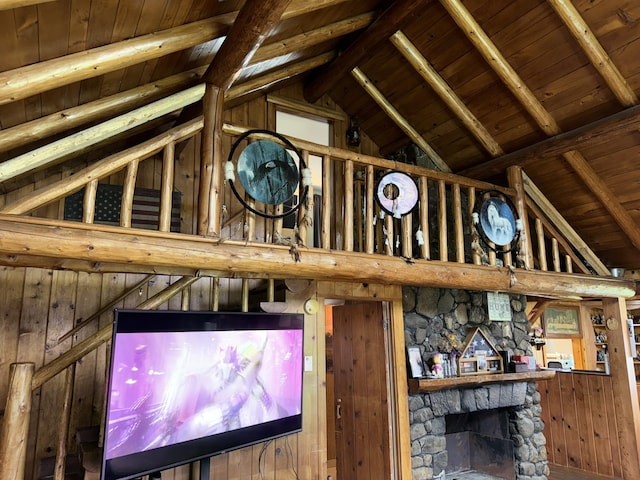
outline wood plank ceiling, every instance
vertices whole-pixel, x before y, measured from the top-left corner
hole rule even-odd
[[[427,152],[441,169],[502,183],[505,166],[521,164],[532,181],[609,267],[618,266],[640,271],[640,170],[636,166],[640,148],[638,93],[640,89],[640,2],[633,0],[396,0],[392,3],[380,0],[269,0],[268,4],[285,10],[268,35],[257,36],[255,54],[243,69],[223,72],[231,88],[224,94],[228,102],[237,102],[279,86],[293,78],[304,81],[306,99],[315,102],[325,93],[356,119],[384,156],[413,141]],[[263,23],[264,19],[247,10],[258,8],[254,2],[193,0],[0,0],[0,129],[0,173],[4,163],[64,133],[108,118],[199,82],[206,69],[216,57],[219,71],[226,65],[235,65],[232,48],[215,57],[237,17]],[[26,182],[25,175],[0,176],[3,192],[11,192]]]

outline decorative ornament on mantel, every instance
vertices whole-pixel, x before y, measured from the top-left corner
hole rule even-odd
[[[546,343],[546,341],[544,337],[542,328],[538,327],[532,330],[532,335],[530,340],[530,344],[536,348],[538,350],[540,350]]]

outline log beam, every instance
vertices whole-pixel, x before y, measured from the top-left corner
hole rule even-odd
[[[24,474],[30,415],[32,402],[31,387],[35,367],[33,363],[11,364],[8,396],[3,418],[3,426],[0,437],[0,479],[24,479]]]
[[[56,0],[0,0],[0,10],[6,10],[28,6],[51,2]]]
[[[123,114],[150,102],[195,85],[204,71],[204,66],[200,68],[181,73],[122,92],[74,107],[59,111],[0,131],[0,150],[5,152],[17,147],[96,121],[102,121],[115,115]]]
[[[482,145],[489,154],[494,157],[504,154],[502,148],[455,92],[403,32],[399,31],[392,35],[391,41],[412,66],[432,88],[451,110]]]
[[[618,436],[623,474],[623,478],[634,478],[640,470],[640,408],[635,375],[634,360],[631,350],[628,336],[626,303],[624,299],[607,298],[602,301],[604,317],[617,320],[617,327],[607,330],[607,338],[613,397],[616,405],[615,412],[616,422],[619,428]]]
[[[628,83],[599,42],[598,40],[571,1],[565,0],[548,0],[548,2],[556,12],[589,58],[594,68],[598,71],[621,104],[627,107],[638,104],[638,97]]]
[[[414,143],[424,151],[438,168],[442,171],[447,172],[451,172],[450,168],[431,146],[427,142],[400,113],[384,96],[380,90],[374,85],[358,67],[353,69],[352,74],[355,79],[389,117]]]
[[[611,275],[608,269],[593,252],[589,247],[562,216],[553,205],[537,187],[533,181],[522,171],[522,176],[524,189],[535,205],[541,209],[549,220],[562,234],[580,254],[594,269],[600,275]]]
[[[253,55],[264,41],[269,33],[279,21],[291,0],[247,0],[240,11],[226,38],[203,77],[205,82],[216,86],[224,92],[231,86],[241,71],[249,62]]]
[[[382,14],[333,62],[315,76],[311,82],[304,89],[305,98],[310,103],[314,103],[354,69],[380,42],[385,41],[396,31],[404,25],[408,18],[423,10],[428,0],[395,0]]]
[[[0,106],[46,91],[101,75],[149,60],[161,57],[226,35],[233,20],[233,13],[199,21],[162,31],[45,61],[0,73]]]
[[[54,164],[70,154],[78,152],[93,145],[144,124],[150,121],[180,109],[201,99],[204,93],[204,85],[197,85],[184,91],[174,94],[102,123],[8,160],[0,164],[0,183],[31,171],[45,168]]]
[[[613,137],[640,130],[640,106],[635,106],[567,132],[559,134],[519,150],[504,155],[470,168],[465,169],[456,173],[463,176],[479,179],[486,179],[502,173],[510,166],[519,165],[526,169],[527,166],[541,159],[556,157],[572,150],[588,148],[612,141]]]
[[[364,28],[371,24],[375,18],[374,12],[366,12],[366,13],[337,22],[278,41],[261,46],[252,57],[249,64],[254,64],[305,49],[329,40],[334,40],[338,38]]]
[[[330,281],[345,281],[497,291],[557,298],[594,297],[630,297],[635,295],[635,282],[624,279],[549,272],[545,273],[488,266],[472,266],[445,262],[418,260],[409,265],[400,257],[374,256],[353,252],[310,250],[302,249],[300,261],[295,260],[286,246],[260,244],[229,240],[221,241],[181,234],[151,232],[135,229],[125,232],[116,227],[76,224],[0,215],[0,251],[9,255],[21,255],[26,254],[47,257],[57,257],[105,263],[116,263],[147,267],[151,270],[170,267],[195,269],[203,272],[211,270],[218,275],[269,278],[312,278]]]

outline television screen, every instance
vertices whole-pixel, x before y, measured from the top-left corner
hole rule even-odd
[[[134,478],[302,430],[303,314],[288,314],[115,310],[110,375],[108,382],[102,478],[106,480]]]

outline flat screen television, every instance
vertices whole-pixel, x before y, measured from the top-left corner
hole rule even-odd
[[[110,370],[107,387],[102,480],[129,479],[153,473],[218,454],[300,431],[302,426],[303,314],[290,314],[115,310]]]

